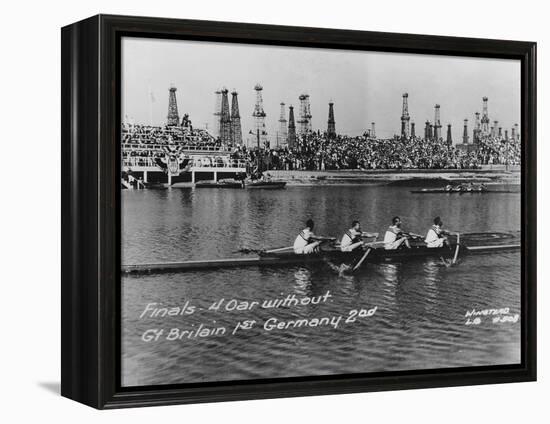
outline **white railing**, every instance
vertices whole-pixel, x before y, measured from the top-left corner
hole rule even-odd
[[[153,158],[149,157],[129,156],[131,157],[127,157],[123,158],[123,166],[133,168],[138,167],[159,167],[156,163]]]
[[[195,152],[199,153],[218,152],[227,151],[221,146],[204,146],[192,144],[184,143],[174,143],[173,145],[165,144],[154,144],[126,143],[122,143],[122,151],[153,151],[164,152],[165,147],[172,146],[176,146],[184,152]]]
[[[192,163],[191,168],[246,168],[247,164],[247,161],[240,159],[218,160],[213,159],[209,161],[206,157],[202,159],[192,159]]]
[[[246,168],[247,164],[247,161],[242,159],[224,159],[208,158],[191,158],[188,167],[190,171],[193,168]],[[145,167],[155,167],[161,169],[152,157],[129,156],[123,158],[123,166],[134,169],[134,168]]]

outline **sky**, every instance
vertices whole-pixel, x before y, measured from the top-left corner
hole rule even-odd
[[[491,121],[498,120],[503,129],[509,129],[516,123],[520,124],[520,61],[427,55],[270,46],[192,41],[133,38],[125,37],[122,42],[122,118],[140,124],[163,125],[167,120],[169,87],[175,85],[180,117],[187,112],[195,127],[214,129],[215,90],[225,87],[238,92],[243,138],[253,128],[254,86],[259,82],[262,86],[268,136],[274,139],[277,132],[281,101],[285,103],[288,120],[288,105],[293,105],[298,120],[299,95],[306,92],[310,97],[313,129],[327,130],[328,102],[333,100],[337,133],[359,136],[370,127],[370,122],[376,122],[377,137],[386,138],[399,133],[403,92],[407,92],[411,122],[416,122],[416,133],[422,135],[425,121],[434,121],[434,104],[440,104],[442,132],[445,137],[447,124],[451,123],[454,144],[461,142],[464,119],[469,119],[469,131],[473,129],[474,113],[482,109],[482,97],[489,97],[489,116]]]

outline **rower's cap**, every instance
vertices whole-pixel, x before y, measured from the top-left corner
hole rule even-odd
[[[435,219],[434,217],[434,224],[437,225],[441,225],[442,223],[442,221],[440,217],[438,215]]]
[[[306,222],[306,225],[307,227],[312,229],[314,226],[314,221],[312,219],[308,219]]]

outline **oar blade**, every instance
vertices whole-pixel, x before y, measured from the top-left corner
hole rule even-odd
[[[361,258],[355,266],[353,267],[352,272],[354,272],[359,269],[362,264],[365,260],[373,248],[369,247]]]

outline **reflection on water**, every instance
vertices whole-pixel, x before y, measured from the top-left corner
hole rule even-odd
[[[520,360],[520,322],[495,324],[488,318],[479,325],[466,325],[465,313],[473,309],[506,308],[519,313],[520,290],[519,253],[500,253],[491,255],[463,257],[459,266],[448,268],[438,260],[420,260],[401,263],[365,264],[359,273],[340,275],[325,264],[279,268],[251,268],[123,277],[123,385],[160,384],[380,371],[516,363]],[[519,229],[519,194],[472,196],[426,196],[410,194],[407,188],[367,187],[310,187],[271,191],[174,189],[161,191],[123,191],[123,263],[156,262],[238,256],[239,247],[280,247],[290,245],[306,217],[314,217],[319,233],[340,236],[353,219],[360,219],[365,230],[382,232],[393,215],[401,215],[406,229],[423,234],[436,214],[442,216],[448,227],[463,231],[509,231]],[[321,296],[331,294],[327,302],[269,309],[219,311],[207,309],[221,299],[252,303],[294,295],[298,298]],[[201,327],[226,327],[229,331],[223,336],[148,343],[141,341],[142,333],[151,328],[197,329]],[[284,321],[342,316],[349,319],[350,311],[371,310],[376,307],[374,315],[334,327],[328,326],[305,327],[266,331],[261,327],[269,318]],[[147,304],[182,306],[188,301],[198,310],[192,315],[138,318]],[[231,335],[235,323],[256,320],[258,327]]]
[[[306,295],[307,288],[311,283],[311,272],[306,268],[300,268],[294,273],[295,281],[295,291],[297,294]]]

